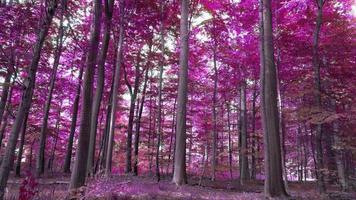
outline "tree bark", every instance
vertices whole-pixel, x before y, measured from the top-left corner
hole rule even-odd
[[[81,113],[79,134],[78,145],[73,170],[71,176],[70,189],[75,189],[79,188],[84,185],[86,176],[86,170],[87,164],[90,128],[91,122],[90,120],[92,104],[92,94],[93,82],[94,70],[96,62],[97,52],[99,42],[100,32],[100,27],[102,0],[93,0],[93,22],[90,35],[89,47],[85,63],[84,79],[83,84],[82,106]]]
[[[124,32],[124,1],[120,0],[120,22],[118,47],[116,61],[115,65],[115,70],[113,86],[113,91],[111,100],[112,104],[110,113],[109,128],[109,129],[106,158],[105,171],[106,176],[110,176],[111,174],[112,160],[112,154],[114,142],[114,135],[115,123],[116,115],[117,101],[118,91],[120,84],[120,78],[121,68],[123,61],[123,54]]]
[[[70,130],[70,134],[68,140],[64,165],[64,173],[70,173],[70,169],[72,154],[72,152],[74,137],[76,126],[78,114],[79,104],[81,89],[82,78],[83,74],[83,69],[84,69],[81,65],[79,73],[77,89],[75,99],[73,104],[72,113],[72,117]]]
[[[173,110],[172,115],[172,123],[171,127],[172,125],[170,140],[169,148],[168,159],[167,174],[169,171],[170,166],[171,162],[172,152],[174,134],[175,134],[174,132],[176,127],[175,124],[175,117],[176,107],[177,99],[175,98]],[[172,165],[174,166],[174,162]],[[172,172],[173,174],[173,169]]]
[[[57,7],[57,0],[53,0],[48,2],[46,9],[45,14],[42,19],[40,25],[40,29],[38,33],[36,42],[33,49],[33,57],[31,63],[29,67],[28,76],[24,83],[25,86],[23,91],[22,100],[17,112],[15,120],[11,130],[10,137],[5,150],[5,154],[2,161],[0,168],[0,199],[4,199],[5,190],[9,174],[11,163],[13,163],[13,159],[18,138],[20,130],[23,124],[24,118],[28,113],[31,105],[36,76],[42,48],[54,15]]]
[[[257,89],[256,87],[257,85],[255,81],[254,93],[253,91],[252,108],[252,117],[251,121],[252,127],[252,144],[251,151],[252,149],[251,155],[252,153],[251,160],[251,179],[254,180],[256,179],[256,158],[256,153],[258,153],[255,146],[258,145],[256,141],[257,140],[256,127],[255,120],[256,122],[256,105],[257,93]]]
[[[230,112],[231,114],[230,103],[232,102],[229,102],[225,105],[227,105],[227,118],[228,134],[228,151],[229,165],[230,179],[233,179],[232,166],[232,146],[231,129],[231,117]]]
[[[8,101],[9,98],[8,97],[10,86],[11,83],[10,83],[12,75],[12,72],[9,68],[5,78],[3,85],[2,93],[0,103],[0,128],[3,120],[3,115],[5,111],[6,105]]]
[[[239,149],[239,162],[241,162],[240,167],[240,185],[244,185],[246,180],[248,180],[249,176],[248,162],[247,149],[248,151],[247,142],[247,119],[246,98],[246,84],[243,80],[241,87],[240,97],[241,99],[241,105],[240,119],[241,129],[240,133],[241,145]]]
[[[134,162],[134,166],[133,170],[135,176],[136,175],[138,174],[138,158],[140,138],[141,118],[142,116],[145,99],[147,85],[148,77],[148,73],[149,69],[147,68],[145,73],[144,84],[142,94],[139,111],[137,118],[136,129],[136,133],[134,145],[134,155],[135,157]]]
[[[160,22],[161,20],[160,29],[160,47],[161,53],[159,63],[160,66],[159,77],[158,100],[158,107],[157,126],[158,126],[157,131],[157,138],[156,157],[156,175],[157,181],[160,181],[159,159],[159,154],[161,142],[162,128],[162,123],[161,125],[162,119],[162,93],[163,77],[164,57],[165,53],[164,28],[164,1],[161,1],[160,10]]]
[[[5,106],[4,114],[2,120],[3,122],[0,127],[0,150],[2,146],[2,142],[5,136],[5,133],[8,122],[8,117],[10,113],[10,109],[12,105],[11,104],[12,101],[13,87],[15,83],[15,79],[12,83],[9,93],[8,97],[7,97],[8,99],[6,103],[6,108]]]
[[[95,93],[93,101],[91,118],[90,137],[88,156],[87,170],[88,174],[93,174],[94,167],[95,149],[96,143],[97,127],[98,119],[102,97],[104,85],[105,75],[105,63],[110,39],[112,14],[114,2],[113,0],[104,0],[104,8],[105,12],[104,29],[102,47],[99,55],[97,67],[97,80]]]
[[[338,120],[335,120],[333,123],[333,135],[334,143],[333,147],[335,152],[335,157],[337,169],[337,171],[340,187],[341,185],[341,190],[345,192],[349,190],[349,187],[348,178],[345,171],[346,171],[345,168],[343,156],[344,148],[341,140],[339,134],[339,124]],[[336,105],[336,100],[332,100],[332,105],[335,111],[335,113],[337,112]]]
[[[36,176],[39,176],[43,174],[45,169],[45,154],[46,144],[47,132],[49,113],[51,107],[51,103],[53,95],[53,90],[54,90],[57,73],[58,68],[62,51],[63,38],[64,34],[63,19],[63,14],[62,12],[60,19],[60,27],[59,27],[57,39],[56,44],[56,49],[55,51],[53,67],[51,77],[49,88],[49,93],[45,105],[44,117],[43,117],[41,129],[40,134],[40,146],[37,154],[36,163]]]
[[[127,75],[124,67],[125,77],[125,79],[127,86],[129,89],[131,97],[129,113],[128,128],[127,138],[126,149],[126,162],[125,173],[130,173],[132,170],[131,162],[132,156],[132,146],[133,126],[134,121],[135,105],[137,94],[139,89],[140,69],[140,58],[141,50],[139,50],[138,54],[137,52],[135,71],[134,90],[132,91],[131,87],[127,79]]]
[[[271,0],[263,0],[262,3],[263,12],[262,16],[263,28],[263,34],[261,35],[263,42],[263,66],[261,68],[262,77],[261,78],[262,82],[261,87],[263,87],[262,91],[262,101],[261,99],[264,137],[265,165],[265,183],[264,192],[267,197],[282,197],[287,195],[284,185],[282,169],[281,150],[279,130],[279,121],[277,101],[277,86],[276,69],[274,61],[273,38],[272,23]]]
[[[322,24],[322,11],[324,3],[324,0],[316,0],[317,5],[318,9],[317,8],[316,25],[313,34],[312,60],[313,64],[313,72],[315,92],[315,100],[318,111],[321,112],[321,85],[320,70],[319,47],[319,37]],[[322,124],[317,124],[316,129],[315,145],[316,153],[316,165],[317,185],[319,193],[325,193],[326,191],[325,180],[325,176],[323,170],[324,163],[323,162],[322,136],[323,135],[322,130]]]
[[[48,161],[48,167],[47,165],[48,170],[52,170],[53,163],[55,158],[55,153],[57,145],[59,135],[60,127],[60,123],[61,117],[60,119],[61,106],[63,105],[60,105],[59,109],[58,107],[57,120],[55,127],[56,134],[55,135],[54,142],[52,150],[51,155]]]
[[[177,103],[177,125],[176,136],[175,159],[174,167],[173,182],[177,185],[187,184],[185,183],[187,182],[186,175],[186,115],[187,92],[188,80],[188,71],[189,41],[188,19],[189,11],[189,0],[182,0],[181,7],[181,19],[180,23],[181,45],[180,56],[179,81]]]
[[[25,141],[25,136],[27,125],[28,115],[26,115],[24,120],[21,132],[21,138],[20,140],[19,151],[16,164],[15,171],[15,176],[20,177],[21,171],[21,166],[23,151],[23,149]]]
[[[215,43],[213,49],[213,60],[214,78],[214,82],[213,101],[213,133],[212,138],[213,136],[212,151],[212,160],[211,158],[212,166],[212,180],[213,182],[216,178],[216,168],[217,160],[216,156],[217,152],[217,141],[218,137],[217,126],[217,113],[216,109],[217,105],[217,92],[218,80],[218,76],[216,54],[216,42],[214,37],[214,39]]]

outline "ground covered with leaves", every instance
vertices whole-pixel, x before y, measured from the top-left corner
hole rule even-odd
[[[189,178],[189,184],[179,187],[171,183],[169,176],[158,182],[151,176],[136,176],[127,175],[125,176],[114,176],[110,178],[98,177],[90,179],[87,186],[82,188],[74,194],[71,194],[71,198],[100,200],[109,199],[113,200],[118,199],[146,200],[155,199],[191,200],[195,199],[238,200],[243,200],[264,199],[263,192],[263,181],[252,181],[243,186],[240,185],[238,180],[220,180],[213,182],[206,178],[201,180],[196,177]],[[69,181],[69,177],[58,175],[57,176],[38,179],[28,176],[25,178],[12,178],[9,183],[6,195],[6,199],[12,200],[19,199],[23,200],[34,199],[42,200],[57,199],[69,199],[68,187]],[[315,183],[311,182],[303,183],[294,182],[289,184],[289,189],[290,199],[316,200],[321,199],[340,199],[349,200],[356,199],[356,192],[351,192],[345,193],[339,192],[336,186],[329,187],[328,195],[320,196],[315,191]]]

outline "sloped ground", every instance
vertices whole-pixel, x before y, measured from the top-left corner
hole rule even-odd
[[[220,200],[253,200],[264,199],[263,192],[263,182],[249,182],[242,187],[237,180],[229,181],[231,180],[213,182],[208,179],[203,180],[201,186],[198,185],[198,178],[190,178],[188,185],[178,187],[171,183],[168,176],[158,183],[154,178],[147,176],[143,177],[125,176],[114,176],[111,178],[97,178],[89,180],[88,186],[80,189],[76,196],[81,199],[98,200],[104,200],[108,199],[113,200],[149,200],[153,199],[160,200],[205,200],[209,199]],[[35,199],[42,200],[59,199],[66,199],[68,196],[68,187],[69,177],[54,176],[42,179],[36,180],[37,185],[29,190],[36,191]],[[315,193],[315,183],[290,183],[289,186],[290,199],[301,199],[310,200],[327,199],[338,200],[336,199],[351,200],[356,199],[356,192],[344,193],[337,192],[337,188],[333,187],[329,187],[330,190],[327,196],[322,197]],[[11,179],[9,184],[8,191],[6,195],[6,200],[18,199],[20,185],[23,185],[23,179]]]

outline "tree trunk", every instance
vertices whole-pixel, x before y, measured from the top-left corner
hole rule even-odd
[[[274,61],[273,38],[272,23],[271,0],[263,0],[262,6],[263,10],[262,18],[263,26],[263,34],[261,35],[263,42],[263,49],[262,49],[264,57],[262,61],[263,65],[261,68],[262,78],[261,76],[262,98],[261,102],[262,110],[262,114],[264,137],[265,165],[265,185],[264,192],[267,197],[282,197],[287,195],[284,185],[282,169],[281,150],[279,130],[279,121],[277,101],[277,84],[276,69]]]
[[[115,125],[116,113],[117,101],[118,91],[120,83],[120,76],[121,68],[123,61],[123,53],[124,31],[124,1],[120,0],[120,22],[118,47],[116,61],[115,65],[115,70],[113,86],[113,91],[111,99],[112,104],[111,107],[109,125],[109,129],[106,158],[105,171],[106,176],[110,176],[111,172],[112,162],[112,154],[114,142],[114,133]]]
[[[57,73],[57,71],[59,64],[62,51],[63,38],[64,34],[63,19],[63,14],[62,12],[60,19],[60,25],[57,38],[56,45],[56,49],[55,51],[53,67],[51,77],[49,88],[49,93],[45,105],[44,117],[43,117],[41,129],[40,134],[40,141],[39,150],[37,154],[36,163],[36,176],[40,176],[44,173],[45,157],[46,142],[49,112],[51,107],[51,103],[53,95],[53,90],[54,90]]]
[[[254,146],[258,145],[256,141],[257,140],[256,127],[255,123],[256,119],[256,107],[257,91],[256,87],[257,85],[255,81],[255,86],[253,94],[252,105],[252,117],[251,121],[252,127],[252,140],[251,151],[252,149],[251,155],[251,179],[254,180],[256,179],[256,152],[256,147]]]
[[[82,104],[78,144],[73,170],[71,176],[70,189],[75,189],[79,188],[84,185],[86,176],[86,172],[88,153],[90,130],[91,120],[90,122],[92,103],[92,97],[93,79],[99,41],[100,36],[101,16],[101,10],[102,4],[101,0],[94,0],[93,3],[94,8],[93,11],[93,22],[91,31],[90,36],[89,47],[86,59],[85,66],[83,86]]]
[[[28,116],[27,114],[25,117],[21,131],[21,138],[20,140],[19,151],[17,159],[15,172],[15,176],[20,177],[21,171],[21,166],[23,151],[25,140],[25,136],[27,124]]]
[[[13,159],[18,138],[20,130],[23,124],[24,118],[28,113],[31,105],[37,70],[40,58],[42,48],[54,15],[57,7],[57,0],[53,0],[48,2],[45,14],[42,19],[40,25],[40,29],[38,33],[37,39],[33,49],[33,58],[29,67],[28,76],[24,83],[24,89],[21,103],[19,106],[13,126],[10,135],[10,137],[5,150],[5,154],[1,163],[0,170],[0,199],[4,199],[5,190],[9,174],[11,163],[13,163]]]
[[[0,103],[0,127],[3,120],[3,115],[5,111],[6,105],[8,101],[9,98],[8,97],[10,86],[11,82],[10,84],[12,73],[10,69],[8,69],[8,71],[6,75],[3,87],[2,92]]]
[[[47,165],[48,170],[52,170],[53,163],[55,158],[55,153],[58,140],[60,128],[60,120],[61,106],[63,105],[60,105],[59,109],[58,107],[57,121],[55,127],[56,134],[55,135],[54,142],[52,150],[51,155],[48,161],[48,167]]]
[[[68,140],[64,165],[64,173],[70,173],[70,169],[72,154],[72,152],[74,137],[76,126],[77,121],[79,104],[81,88],[82,79],[83,71],[84,68],[81,65],[78,80],[78,84],[75,99],[73,104],[72,113],[72,117],[70,130],[70,134]]]
[[[349,190],[348,178],[345,171],[345,168],[343,156],[344,148],[341,140],[339,134],[339,124],[338,120],[335,120],[333,123],[333,135],[334,143],[333,147],[335,152],[335,157],[337,169],[337,171],[340,187],[341,185],[341,190],[345,192]],[[335,113],[337,112],[336,105],[336,100],[332,100],[332,105],[335,111]]]
[[[97,80],[95,93],[92,108],[91,118],[90,137],[88,156],[87,170],[88,174],[93,174],[94,167],[95,151],[96,141],[97,127],[98,119],[102,97],[104,85],[105,73],[105,63],[110,39],[112,14],[114,2],[113,0],[104,0],[104,8],[105,12],[104,29],[102,47],[99,55],[97,67]]]
[[[134,120],[135,106],[137,95],[139,89],[140,69],[139,70],[140,62],[140,58],[141,50],[139,50],[138,54],[137,52],[135,71],[134,90],[132,91],[131,87],[127,79],[127,74],[124,67],[125,77],[125,79],[127,86],[129,89],[131,97],[129,113],[128,126],[127,140],[126,147],[126,162],[125,173],[130,173],[132,170],[131,162],[132,156],[132,144],[133,126]]]
[[[159,78],[158,99],[158,107],[157,126],[158,126],[157,131],[157,136],[156,157],[156,175],[157,181],[160,181],[159,159],[159,155],[162,131],[162,123],[161,125],[162,119],[162,93],[163,77],[164,57],[165,53],[164,28],[164,1],[161,1],[160,10],[160,49],[161,51],[159,63],[160,67],[159,74]]]
[[[320,71],[319,46],[319,37],[322,24],[322,11],[324,3],[324,0],[317,0],[317,8],[318,6],[316,21],[316,25],[313,34],[313,49],[312,47],[313,54],[312,58],[313,62],[314,79],[315,95],[315,100],[318,111],[321,112],[321,84]],[[317,124],[316,131],[316,136],[315,138],[316,142],[315,146],[316,150],[316,164],[317,184],[319,193],[325,193],[326,191],[323,168],[324,164],[323,165],[323,160],[322,137],[322,124]]]
[[[217,130],[217,113],[216,109],[217,103],[217,92],[218,76],[216,58],[216,42],[215,45],[213,49],[213,53],[214,81],[213,103],[213,134],[212,153],[212,160],[211,158],[212,166],[212,180],[213,182],[216,178],[216,168],[217,160],[216,156],[217,152],[217,139],[218,135]]]
[[[145,99],[147,85],[148,77],[148,73],[149,69],[147,67],[145,74],[144,83],[141,100],[139,111],[137,118],[136,129],[136,133],[134,145],[135,146],[134,151],[134,155],[135,157],[134,162],[134,166],[133,170],[135,176],[136,175],[138,174],[138,158],[140,133],[141,124],[141,118],[142,116]]]
[[[187,97],[188,75],[188,71],[189,37],[188,23],[189,7],[189,0],[182,0],[181,7],[181,16],[180,27],[181,41],[179,77],[179,81],[177,103],[177,125],[176,136],[175,159],[174,167],[173,182],[178,185],[186,184],[187,180],[186,177],[186,109]]]
[[[7,103],[6,101],[6,106],[4,112],[3,119],[2,117],[3,122],[0,127],[0,150],[2,146],[2,142],[5,136],[5,133],[8,122],[8,118],[11,106],[13,90],[13,87],[15,83],[15,79],[12,83],[9,93]]]
[[[226,104],[227,108],[227,118],[228,134],[228,151],[229,167],[230,179],[233,179],[232,166],[232,146],[231,129],[231,113],[230,115],[231,111],[230,106],[231,102],[227,102]]]
[[[243,80],[241,87],[240,97],[241,99],[241,105],[240,119],[241,129],[240,133],[241,145],[239,149],[239,162],[241,162],[240,167],[240,185],[244,185],[246,180],[248,180],[249,176],[248,162],[247,149],[248,151],[247,142],[247,119],[246,98],[246,84]]]
[[[175,118],[176,106],[177,100],[175,97],[175,99],[172,115],[172,126],[170,140],[169,148],[168,159],[167,174],[168,172],[170,167],[172,154],[173,140],[175,132],[174,134],[174,132],[176,127],[175,124]],[[171,164],[174,165],[174,164],[175,163]],[[172,172],[173,174],[173,171]]]

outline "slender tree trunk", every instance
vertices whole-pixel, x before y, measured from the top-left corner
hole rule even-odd
[[[284,118],[283,105],[284,107],[281,91],[281,82],[279,74],[280,62],[280,49],[277,49],[277,61],[276,65],[277,93],[278,100],[279,120],[279,124],[281,139],[281,148],[282,166],[283,178],[285,186],[286,191],[288,191],[288,179],[286,165],[285,156],[286,158],[285,136],[286,130],[285,132],[286,127],[284,126],[286,126]]]
[[[127,139],[126,148],[126,162],[125,173],[130,173],[132,170],[131,162],[132,158],[132,144],[133,128],[134,120],[135,106],[137,95],[139,89],[140,69],[139,70],[140,63],[140,59],[141,49],[137,54],[135,70],[135,75],[134,88],[133,93],[131,87],[127,79],[127,75],[125,70],[125,77],[126,83],[129,89],[131,97],[130,108],[129,112],[128,129]]]
[[[36,176],[39,176],[43,174],[45,169],[45,154],[46,144],[47,132],[49,113],[51,107],[51,103],[53,95],[53,90],[54,90],[57,73],[58,68],[62,51],[63,38],[64,34],[63,19],[63,12],[60,18],[60,25],[56,43],[56,48],[54,58],[54,62],[51,77],[49,88],[49,93],[45,105],[44,117],[43,117],[41,129],[40,134],[40,142],[39,149],[37,154],[36,163]]]
[[[71,177],[70,185],[70,189],[74,189],[74,191],[84,185],[86,179],[88,151],[91,120],[90,122],[92,103],[92,97],[93,79],[99,41],[101,24],[100,22],[101,18],[101,14],[102,0],[93,0],[93,22],[91,31],[90,36],[89,47],[85,63],[84,79],[83,84],[82,106],[81,113],[79,134],[78,145],[76,153],[75,161]]]
[[[214,83],[213,102],[213,134],[212,153],[212,160],[211,158],[212,166],[212,180],[213,182],[216,178],[216,168],[217,160],[216,156],[217,152],[217,139],[218,135],[217,128],[217,109],[216,111],[217,103],[217,90],[218,78],[216,54],[216,42],[213,51],[214,79]]]
[[[8,97],[10,86],[11,83],[10,83],[12,75],[12,72],[9,68],[8,71],[6,75],[5,80],[3,84],[2,95],[1,94],[0,107],[0,127],[3,120],[3,115],[5,111],[6,105],[8,101],[9,98]]]
[[[257,91],[257,87],[256,89],[257,84],[255,82],[255,86],[253,94],[252,105],[252,117],[251,121],[252,127],[252,144],[251,151],[252,149],[251,155],[252,153],[251,160],[251,179],[254,180],[256,179],[256,152],[256,144],[258,145],[256,141],[257,140],[256,129],[255,120],[256,122],[256,107]]]
[[[321,85],[320,70],[319,47],[319,37],[322,24],[322,11],[324,3],[324,0],[317,0],[317,7],[318,7],[316,19],[316,25],[313,34],[313,46],[312,51],[313,51],[312,55],[314,76],[315,98],[316,105],[320,113],[321,111]],[[325,193],[326,191],[323,168],[324,164],[323,165],[323,160],[322,137],[322,124],[318,124],[316,127],[316,136],[315,138],[316,142],[315,146],[316,150],[316,164],[317,184],[319,193]]]
[[[19,150],[18,156],[16,164],[15,175],[18,177],[20,177],[21,171],[21,166],[23,151],[25,140],[25,136],[27,125],[28,115],[25,116],[25,117],[21,131],[21,137],[20,141]]]
[[[346,171],[345,168],[343,156],[344,148],[341,140],[339,134],[339,124],[338,120],[335,120],[333,123],[333,131],[334,147],[336,164],[338,177],[340,186],[341,186],[341,190],[346,192],[349,188],[348,178],[345,171]],[[332,105],[335,111],[335,113],[337,112],[336,105],[336,100],[332,100]]]
[[[247,142],[247,119],[246,98],[246,84],[243,80],[241,87],[240,97],[241,99],[241,105],[240,120],[241,128],[240,135],[241,143],[239,155],[239,162],[241,162],[240,167],[240,185],[244,185],[246,180],[248,180],[249,176],[248,162],[247,149],[248,151]]]
[[[141,100],[140,104],[139,111],[137,119],[136,128],[136,133],[134,145],[135,146],[134,151],[134,155],[135,157],[134,162],[134,166],[133,170],[135,176],[136,175],[138,174],[138,158],[140,138],[141,118],[142,116],[145,99],[146,91],[147,88],[148,74],[149,69],[147,67],[145,74],[144,83]]]
[[[60,105],[59,109],[58,107],[57,121],[55,127],[56,134],[55,135],[54,142],[52,150],[51,155],[48,161],[48,167],[47,165],[48,170],[52,170],[53,163],[55,158],[55,153],[57,145],[59,135],[60,127],[60,123],[61,117],[60,119],[61,107],[63,105]]]
[[[169,150],[168,157],[168,161],[167,172],[168,172],[170,167],[172,154],[173,140],[175,132],[174,134],[174,132],[176,127],[175,124],[175,120],[176,106],[177,100],[175,97],[175,99],[172,115],[172,126],[170,140]],[[171,164],[174,165],[174,164],[175,163]],[[173,171],[172,172],[173,174]]]
[[[263,36],[263,53],[264,57],[263,61],[264,65],[261,70],[263,74],[261,78],[262,82],[261,86],[263,91],[261,103],[262,107],[262,114],[264,135],[265,167],[265,185],[264,192],[267,197],[279,197],[287,195],[284,185],[283,178],[282,165],[281,150],[279,130],[279,121],[277,99],[277,84],[276,69],[274,61],[273,38],[272,23],[271,0],[263,0],[262,9],[263,7]]]
[[[161,1],[160,10],[160,19],[161,23],[160,26],[160,47],[161,53],[159,63],[160,66],[159,77],[158,100],[158,107],[157,126],[158,126],[157,131],[157,136],[156,157],[156,175],[157,181],[160,181],[159,159],[159,155],[162,131],[162,123],[161,125],[162,119],[162,93],[163,77],[164,57],[165,53],[164,48],[165,48],[164,33],[164,1]]]
[[[11,106],[12,102],[13,87],[15,83],[15,79],[12,83],[9,93],[8,97],[7,97],[8,99],[6,103],[6,105],[4,113],[3,118],[2,117],[3,122],[0,127],[0,150],[2,146],[2,142],[5,136],[5,133],[8,122],[8,117],[10,113],[10,109],[12,105]]]
[[[70,130],[70,134],[68,140],[64,165],[64,173],[70,173],[70,169],[72,154],[72,152],[74,137],[76,126],[78,114],[79,104],[81,88],[81,85],[83,73],[83,67],[80,67],[80,70],[78,80],[78,84],[75,99],[73,104],[72,113],[72,117]]]
[[[188,77],[188,71],[189,37],[188,23],[189,7],[189,0],[182,0],[181,7],[181,13],[180,30],[181,42],[180,59],[179,78],[178,93],[177,102],[177,126],[176,135],[175,160],[174,167],[173,182],[178,185],[186,184],[187,180],[186,177],[186,112]]]
[[[95,151],[96,141],[97,127],[98,119],[102,97],[104,85],[105,73],[105,63],[110,39],[111,27],[111,23],[114,0],[104,0],[104,8],[105,12],[104,29],[102,47],[99,55],[97,67],[97,80],[95,93],[92,108],[91,118],[90,137],[88,156],[87,170],[88,174],[93,174],[94,167]]]
[[[230,106],[231,102],[227,102],[226,104],[227,108],[227,118],[228,134],[228,153],[229,167],[230,179],[233,179],[232,166],[232,145],[231,128],[231,110]]]
[[[5,190],[9,174],[11,163],[13,163],[13,159],[18,138],[20,130],[23,124],[24,118],[28,113],[31,105],[37,70],[40,58],[42,48],[54,15],[57,7],[57,0],[53,0],[48,2],[46,9],[45,14],[42,19],[40,25],[40,29],[38,33],[37,39],[33,49],[33,57],[31,63],[29,67],[28,76],[25,81],[25,85],[22,97],[22,100],[17,112],[16,117],[10,135],[10,137],[5,150],[5,154],[1,163],[0,170],[0,199],[4,199]]]
[[[106,158],[105,171],[106,176],[110,176],[111,174],[112,160],[112,154],[114,142],[114,135],[115,123],[116,115],[117,101],[118,91],[120,83],[120,76],[121,68],[123,61],[123,54],[124,32],[124,1],[120,0],[120,22],[118,47],[116,61],[115,65],[115,70],[113,86],[113,90],[111,102],[112,102],[110,114],[109,127],[109,129]]]

